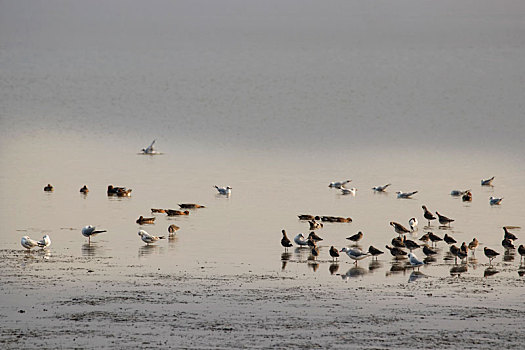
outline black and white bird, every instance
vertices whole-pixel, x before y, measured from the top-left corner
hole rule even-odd
[[[88,243],[90,243],[90,240],[91,236],[94,236],[100,233],[106,232],[106,230],[96,230],[96,227],[91,225],[89,225],[84,227],[83,226],[82,231],[81,230],[83,236],[88,238]]]
[[[414,217],[412,217],[409,221],[409,225],[410,227],[412,232],[416,231],[417,229],[418,224],[418,220]]]
[[[330,183],[328,187],[333,188],[339,189],[343,188],[346,184],[350,183],[353,180],[343,180],[345,181],[331,182]]]
[[[410,265],[413,267],[419,267],[425,264],[422,260],[418,259],[418,257],[414,254],[411,251],[408,255]]]
[[[51,240],[49,236],[50,235],[44,235],[42,239],[37,242],[38,246],[44,248],[46,248],[50,246],[51,244]]]
[[[417,191],[407,192],[397,191],[396,193],[398,198],[408,199],[415,194],[419,192]]]
[[[224,187],[220,187],[216,185],[214,187],[216,188],[219,193],[219,194],[229,196],[231,193],[232,187],[228,186]]]
[[[386,188],[390,186],[391,184],[389,183],[383,186],[376,186],[372,188],[374,191],[379,192],[385,192]]]
[[[154,141],[146,148],[143,148],[142,150],[143,154],[155,154],[157,153],[153,146],[155,144],[156,140],[152,140]]]
[[[161,239],[165,239],[165,237],[163,236],[158,236],[152,235],[147,232],[143,230],[139,230],[137,234],[141,237],[142,241],[149,245],[150,244],[155,242]]]
[[[493,181],[495,177],[494,176],[488,179],[482,179],[481,181],[481,185],[484,186],[490,186],[492,185],[492,181]]]
[[[353,259],[355,264],[357,265],[357,261],[366,258],[367,256],[371,256],[369,252],[364,252],[359,249],[353,248],[351,248],[343,247],[340,252],[344,252],[352,259]]]
[[[503,197],[495,197],[491,196],[489,199],[489,204],[492,205],[499,205],[503,199]]]
[[[303,233],[298,233],[294,238],[294,242],[298,245],[302,247],[307,246],[308,246],[308,241],[305,237]]]

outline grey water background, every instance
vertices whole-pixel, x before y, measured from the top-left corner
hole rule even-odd
[[[365,234],[362,245],[383,247],[394,236],[389,221],[406,223],[412,215],[420,219],[420,233],[424,232],[421,208],[422,203],[456,219],[451,232],[461,242],[477,237],[482,243],[501,251],[502,225],[524,226],[524,169],[525,4],[521,1],[457,1],[58,1],[0,1],[0,136],[1,246],[17,250],[23,233],[38,239],[46,231],[53,239],[52,252],[92,256],[109,256],[130,264],[140,261],[153,268],[198,269],[205,263],[221,272],[310,273],[304,252],[292,252],[292,262],[281,272],[280,229],[286,228],[290,237],[309,228],[295,218],[301,213],[352,216],[354,224],[328,225],[318,233],[325,238],[321,261],[329,260],[327,247],[346,245],[345,237],[362,229]],[[182,202],[198,202],[208,207],[184,218],[168,219],[160,215],[148,232],[163,234],[170,222],[182,226],[176,240],[145,248],[137,235],[136,217],[149,215],[150,207],[175,207]],[[326,187],[329,182],[348,178],[359,191],[356,197],[342,196]],[[94,247],[87,247],[79,229],[90,223],[110,231],[96,238]],[[104,188],[109,184],[133,188],[132,198],[119,200],[107,199]],[[474,201],[468,205],[449,197],[451,189],[473,189]],[[163,155],[150,157],[136,155],[154,139]],[[233,195],[226,199],[215,194],[213,184],[233,186]],[[396,200],[394,190],[419,190],[413,200]],[[393,184],[388,195],[374,195],[369,188],[389,182]],[[489,207],[488,196],[504,196],[501,207]],[[479,181],[496,175],[494,188],[480,188]],[[429,274],[448,274],[448,268],[439,265],[428,268]],[[41,191],[49,181],[57,188],[51,195]],[[85,183],[92,191],[83,198],[77,191]],[[383,272],[388,271],[391,256],[383,255]],[[350,266],[342,256],[341,274]],[[329,276],[327,268],[321,267],[317,275]],[[478,252],[479,263],[486,263],[484,256]]]

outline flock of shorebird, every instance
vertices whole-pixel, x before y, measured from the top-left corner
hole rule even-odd
[[[151,208],[151,213],[163,213],[169,216],[190,215],[189,209],[195,209],[206,208],[202,205],[193,203],[178,204],[181,210],[169,209]],[[28,236],[21,237],[21,245],[28,250],[38,247],[45,249],[51,245],[51,240],[49,235],[45,235],[41,240],[37,241],[32,239]],[[132,190],[125,187],[115,187],[111,184],[107,188],[107,196],[130,197]],[[148,245],[166,238],[166,236],[157,236],[149,233],[142,229],[137,232],[142,241]],[[88,244],[91,243],[91,237],[95,236],[100,233],[107,232],[106,230],[97,230],[95,226],[89,225],[82,228],[81,232],[84,237],[88,238]],[[228,186],[222,187],[215,185],[214,188],[218,191],[218,195],[223,195],[227,197],[231,195],[232,187]],[[155,222],[156,217],[145,217],[141,215],[135,222],[140,225],[151,224]],[[173,237],[180,228],[174,224],[168,225],[168,237]],[[53,192],[54,188],[50,183],[44,187],[44,192]],[[86,196],[89,190],[85,184],[79,191]],[[147,155],[153,152],[153,146],[154,142],[148,148],[143,150]]]
[[[417,231],[418,220],[413,216],[409,221],[409,228],[397,222],[391,221],[390,225],[398,235],[392,239],[391,246],[385,245],[395,259],[408,259],[409,266],[418,268],[431,260],[438,252],[435,247],[438,242],[442,241],[449,245],[449,251],[456,263],[458,258],[463,261],[468,259],[468,251],[474,253],[479,243],[476,237],[469,243],[463,242],[460,246],[456,246],[457,241],[446,233],[442,238],[430,231],[418,238],[421,243],[407,238],[407,234]],[[310,231],[308,236],[302,233],[297,234],[293,240],[297,247],[311,249],[311,259],[315,260],[320,254],[318,242],[324,240],[313,231],[323,227],[323,222],[352,222],[351,218],[327,216],[321,216],[302,214],[297,218],[308,222]],[[332,245],[328,252],[333,261],[338,259],[341,253],[345,253],[357,266],[358,261],[368,257],[376,257],[384,252],[374,246],[370,245],[367,252],[357,248],[357,244],[365,235],[361,231],[346,238],[354,244],[338,249]],[[431,222],[437,219],[442,227],[449,227],[454,220],[436,211],[435,215],[423,204],[423,217],[428,223],[427,229],[431,228]],[[506,251],[515,249],[513,242],[517,238],[513,233],[509,232],[508,227],[503,227],[504,233],[502,245]],[[354,188],[347,189],[346,187],[352,180],[330,182],[329,187],[341,190],[343,194],[354,194],[358,190]],[[472,201],[472,190],[454,190],[449,193],[453,196],[462,196],[463,201]],[[281,245],[285,248],[285,252],[294,245],[287,235],[286,230],[282,229]],[[488,247],[484,247],[484,254],[489,260],[490,266],[493,259],[500,254],[496,251]],[[419,191],[406,192],[398,191],[396,193],[398,198],[409,198]],[[372,190],[383,193],[391,184],[373,187]],[[492,186],[493,177],[481,180],[481,186]],[[501,203],[502,198],[490,197],[489,201],[490,205],[497,205]],[[413,251],[420,248],[427,258],[419,259]],[[520,262],[525,255],[525,245],[520,245],[517,250],[521,257]]]

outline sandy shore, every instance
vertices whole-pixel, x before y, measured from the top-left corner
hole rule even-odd
[[[304,276],[286,276],[278,272],[266,275],[251,274],[224,275],[205,266],[194,273],[167,274],[144,266],[124,266],[115,263],[112,258],[80,258],[54,254],[51,260],[41,253],[27,254],[20,250],[2,250],[1,321],[0,345],[4,348],[215,348],[355,348],[365,349],[410,348],[462,348],[466,349],[523,348],[522,322],[525,318],[525,280],[517,274],[513,277],[468,278],[461,277],[421,278],[411,283],[387,283],[362,286],[359,279],[335,279],[331,282],[320,282]]]

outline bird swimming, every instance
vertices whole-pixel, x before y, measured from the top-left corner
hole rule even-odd
[[[503,199],[503,197],[498,198],[496,197],[491,196],[489,199],[489,204],[492,205],[499,205]]]
[[[319,229],[323,227],[323,223],[315,221],[316,220],[310,220],[309,223],[310,230],[312,230]]]
[[[165,209],[165,214],[166,212],[167,216],[176,216],[185,215],[189,215],[189,211],[187,210],[183,211],[170,209]]]
[[[353,196],[357,195],[356,194],[357,189],[354,187],[353,187],[349,189],[347,188],[341,188],[342,194],[345,195],[349,195],[349,194]]]
[[[156,140],[152,140],[154,141],[146,148],[144,148],[141,150],[143,153],[144,154],[155,154],[158,152],[154,149],[153,145],[155,144]]]
[[[415,194],[419,192],[418,191],[408,192],[397,191],[396,193],[398,198],[408,199]]]
[[[178,204],[181,209],[191,209],[206,208],[204,207],[206,206],[193,203],[180,203],[182,204]]]
[[[468,201],[468,202],[472,201],[472,194],[470,190],[466,192],[462,197],[462,201]]]
[[[495,177],[494,176],[488,179],[482,179],[481,181],[481,185],[484,186],[490,186],[492,185],[492,181],[493,181]]]
[[[374,191],[379,192],[385,192],[386,188],[390,186],[391,184],[389,183],[383,186],[376,186],[372,188]]]
[[[458,190],[452,190],[450,194],[452,196],[461,196],[465,194],[471,190],[464,190],[466,191]]]
[[[174,236],[175,232],[179,230],[181,228],[174,224],[172,224],[168,226],[168,232],[170,237],[173,236]]]
[[[47,184],[44,188],[44,191],[49,192],[53,191],[54,189],[54,188],[51,184]]]
[[[82,193],[86,194],[90,191],[89,190],[85,184],[80,190],[79,192]]]
[[[149,245],[150,244],[155,242],[161,239],[165,239],[165,237],[163,236],[155,236],[150,234],[143,230],[139,230],[137,234],[141,237],[142,241]]]
[[[351,182],[353,180],[343,180],[345,181],[334,182],[330,182],[329,186],[327,187],[333,188],[340,189],[346,185],[347,184]]]
[[[88,238],[88,243],[90,243],[90,237],[96,235],[100,233],[107,232],[106,230],[96,230],[96,227],[91,225],[90,225],[83,227],[81,233],[82,231],[82,235]]]
[[[214,186],[221,195],[225,195],[229,196],[231,193],[232,187],[228,186],[224,187],[220,187],[216,185]]]
[[[146,217],[140,216],[136,221],[136,223],[141,225],[144,224],[153,224],[156,218],[154,217],[144,218]]]

